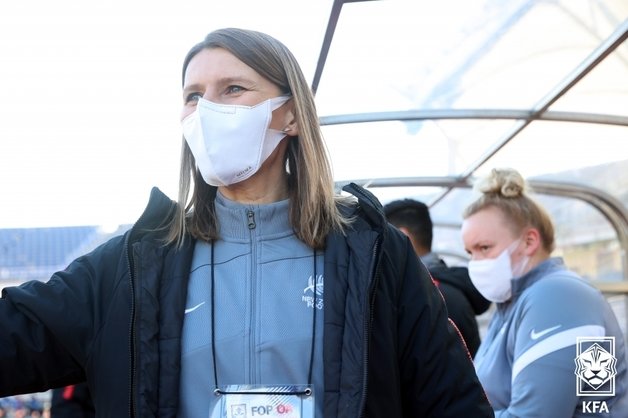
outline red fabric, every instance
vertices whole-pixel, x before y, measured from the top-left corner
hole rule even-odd
[[[65,387],[63,391],[63,399],[68,400],[72,399],[74,391],[75,386],[74,385],[70,385],[70,386]]]

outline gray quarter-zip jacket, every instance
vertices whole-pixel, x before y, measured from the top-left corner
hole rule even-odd
[[[196,242],[189,281],[182,340],[181,404],[179,416],[207,418],[210,407],[216,406],[223,397],[214,395],[214,389],[228,384],[275,385],[314,385],[313,397],[318,410],[317,417],[322,417],[323,389],[322,349],[324,292],[323,251],[317,251],[317,266],[314,266],[314,251],[297,238],[289,222],[289,204],[288,200],[262,205],[246,205],[231,201],[218,193],[215,202],[216,215],[220,229],[220,240],[213,243]],[[216,371],[214,367],[212,347],[216,353]],[[316,330],[312,327],[316,319]],[[212,278],[212,257],[214,266]],[[315,297],[317,308],[314,312]],[[212,284],[215,291],[212,297]]]
[[[560,258],[550,258],[537,266],[525,275],[513,281],[512,298],[507,302],[498,304],[486,335],[475,357],[476,368],[498,417],[532,417],[537,416],[559,418],[602,416],[607,417],[628,417],[628,371],[624,337],[611,308],[602,294],[591,285],[566,268]],[[614,355],[617,360],[613,396],[606,396],[600,391],[590,390],[586,396],[578,396],[577,388],[581,381],[577,374],[578,338],[614,337]],[[609,410],[600,412],[598,407],[594,412],[588,406],[592,401],[605,402]],[[601,372],[599,365],[592,365],[591,370]]]

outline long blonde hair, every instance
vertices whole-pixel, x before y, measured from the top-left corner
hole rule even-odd
[[[510,168],[493,169],[485,178],[479,180],[473,187],[483,194],[463,211],[463,219],[489,207],[494,207],[500,210],[507,220],[514,234],[519,234],[525,227],[533,227],[539,231],[544,250],[550,253],[554,250],[555,244],[554,228],[550,216],[542,206],[529,196],[530,188],[519,172]]]
[[[295,107],[295,114],[299,129],[299,137],[290,137],[284,163],[287,168],[290,205],[290,221],[298,238],[313,248],[323,248],[327,236],[332,229],[342,230],[348,221],[340,213],[336,203],[345,200],[334,194],[333,177],[321,131],[312,92],[295,58],[285,45],[267,34],[254,31],[234,28],[226,28],[212,32],[190,50],[184,60],[182,74],[183,82],[188,64],[195,55],[206,48],[221,48],[227,50],[262,76],[276,85],[284,95],[292,95]],[[179,209],[170,225],[167,241],[181,243],[187,231],[195,238],[208,241],[219,238],[214,206],[217,188],[206,183],[196,168],[195,160],[184,138],[182,144],[179,192]]]

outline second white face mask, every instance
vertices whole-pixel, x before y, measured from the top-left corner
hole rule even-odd
[[[499,256],[493,259],[473,260],[469,261],[468,265],[469,275],[473,284],[480,293],[488,300],[499,303],[507,301],[512,296],[512,286],[511,282],[512,276],[512,272],[510,260],[510,254],[507,248],[503,250]]]
[[[194,157],[198,168],[205,182],[213,186],[226,186],[246,180],[258,171],[260,167],[287,134],[277,130],[269,129],[273,112],[291,98],[283,96],[270,99],[253,106],[229,105],[217,104],[201,98],[198,102],[196,110],[182,121],[183,134]]]
[[[468,265],[469,275],[473,284],[482,295],[488,300],[499,303],[505,302],[511,298],[512,294],[512,279],[519,276],[520,271],[515,274],[511,264],[511,254],[517,247],[520,243],[520,239],[511,244],[505,249],[494,259],[473,260],[469,261]],[[520,267],[516,270],[523,270]],[[527,258],[524,263],[527,264]]]

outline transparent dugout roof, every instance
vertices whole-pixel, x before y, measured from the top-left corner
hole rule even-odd
[[[498,166],[514,167],[527,177],[580,182],[617,194],[617,185],[600,176],[574,175],[573,170],[615,162],[628,164],[628,5],[625,0],[568,0],[558,1],[524,0],[483,0],[418,3],[412,0],[335,2],[314,81],[317,102],[337,180],[424,177],[472,178]],[[394,191],[383,192],[383,200]]]
[[[622,0],[595,1],[567,0],[554,2],[523,0],[476,0],[468,1],[446,0],[425,5],[412,1],[391,0],[348,2],[342,7],[317,92],[322,115],[389,110],[467,108],[526,109],[533,106],[589,56],[628,16],[628,3]],[[623,76],[626,72],[624,55],[623,64]],[[620,71],[615,66],[607,71]],[[603,78],[597,82],[609,81]]]
[[[369,1],[334,1],[312,84],[338,187],[351,180],[368,187],[383,203],[400,198],[414,198],[428,203],[435,226],[435,250],[454,264],[466,262],[459,231],[462,209],[478,196],[471,188],[474,179],[498,167],[513,167],[529,180],[537,199],[547,208],[556,225],[557,253],[585,277],[616,282],[628,271],[628,108],[628,2],[624,0],[486,0],[423,2],[395,0]],[[581,254],[582,239],[598,242],[594,256]]]

